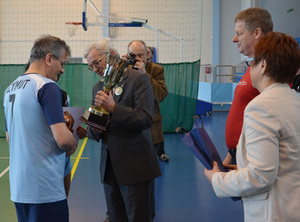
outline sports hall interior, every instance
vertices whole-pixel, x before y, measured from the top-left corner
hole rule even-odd
[[[232,39],[235,33],[234,26],[234,17],[240,11],[249,7],[263,7],[271,13],[274,24],[274,31],[286,32],[300,42],[300,0],[187,0],[183,1],[165,0],[142,1],[132,0],[54,0],[50,1],[14,0],[0,2],[0,92],[2,96],[5,89],[17,76],[23,74],[34,40],[47,33],[64,39],[71,47],[72,55],[68,60],[65,70],[58,83],[70,95],[70,106],[88,108],[92,99],[92,87],[100,78],[88,69],[87,61],[83,57],[87,44],[108,37],[121,56],[126,53],[128,42],[137,39],[145,41],[147,45],[156,48],[156,62],[164,67],[168,94],[167,98],[161,104],[165,142],[165,152],[170,158],[169,162],[159,162],[162,174],[155,182],[156,212],[155,222],[203,221],[208,222],[243,222],[243,207],[241,201],[234,201],[229,198],[220,199],[216,197],[211,186],[204,175],[204,167],[180,138],[184,135],[175,133],[176,127],[182,127],[188,131],[195,127],[193,115],[202,115],[204,126],[223,160],[227,154],[225,139],[225,126],[235,87],[246,70],[245,56],[241,55]],[[106,212],[105,198],[99,174],[100,143],[86,138],[79,141],[76,153],[72,155],[71,160],[73,165],[71,190],[68,198],[70,222],[95,221],[104,221]],[[14,205],[10,200],[9,179],[9,151],[5,136],[5,124],[4,111],[0,108],[0,222],[13,222],[17,221]],[[4,97],[0,96],[1,105]]]

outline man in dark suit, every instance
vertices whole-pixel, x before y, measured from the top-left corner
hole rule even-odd
[[[148,51],[145,42],[140,40],[134,40],[128,44],[128,54],[133,53],[136,57],[137,62],[135,64],[133,68],[135,68],[142,72],[147,74],[149,76],[153,90],[154,97],[155,101],[154,106],[154,112],[153,123],[151,128],[151,132],[154,145],[158,156],[160,160],[165,162],[169,161],[169,157],[165,154],[164,143],[163,131],[162,124],[162,116],[160,112],[160,104],[166,97],[168,93],[166,83],[165,84],[164,68],[161,66],[147,59],[149,55],[150,51]]]
[[[104,188],[108,210],[109,218],[110,222],[117,221],[142,222],[152,221],[154,183],[154,179],[161,174],[151,136],[150,128],[152,124],[153,118],[154,99],[151,85],[149,77],[143,73],[129,68],[123,74],[122,78],[113,91],[106,94],[103,90],[103,83],[101,80],[93,87],[93,104],[102,108],[109,112],[109,120],[105,132],[98,131],[93,128],[88,128],[89,136],[97,140],[102,140],[100,167],[100,175]],[[85,55],[90,68],[101,77],[106,66],[106,53],[113,55],[118,55],[117,51],[106,40],[91,44],[88,48]]]

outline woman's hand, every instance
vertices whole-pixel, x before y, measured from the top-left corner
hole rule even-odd
[[[211,170],[209,170],[205,168],[205,171],[204,172],[206,177],[211,184],[212,182],[212,178],[215,173],[220,172],[221,172],[218,167],[218,165],[216,161],[214,161],[213,164],[213,169]]]

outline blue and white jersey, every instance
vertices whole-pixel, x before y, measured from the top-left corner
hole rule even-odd
[[[51,130],[50,125],[62,122],[65,122],[62,107],[62,95],[59,86],[53,81],[38,74],[27,74],[19,77],[9,85],[4,94],[4,104],[6,130],[9,136],[10,166],[10,179],[11,201],[21,203],[46,203],[59,201],[66,198],[63,181],[65,168],[66,152],[58,147]]]

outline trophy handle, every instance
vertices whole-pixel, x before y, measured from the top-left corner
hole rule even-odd
[[[122,59],[117,55],[108,54],[106,58],[106,68],[104,72],[103,77],[104,81],[103,82],[105,89],[109,90],[108,91],[112,89],[119,83],[122,78],[123,73],[125,72],[129,64],[127,61]]]

